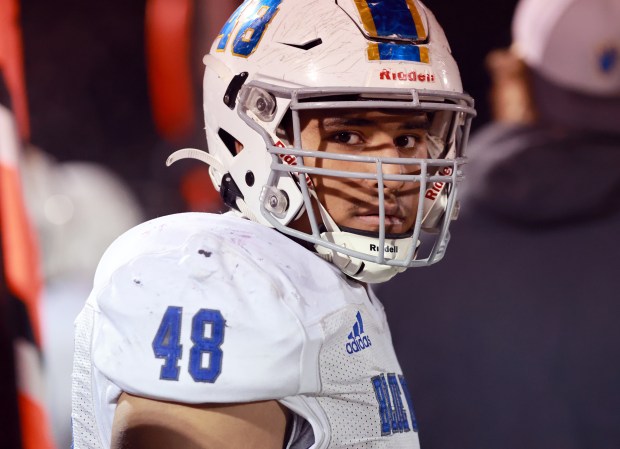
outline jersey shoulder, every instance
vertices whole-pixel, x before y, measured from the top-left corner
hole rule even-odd
[[[165,253],[180,248],[189,236],[201,232],[201,226],[217,219],[215,215],[207,214],[186,213],[165,216],[144,222],[132,228],[121,235],[107,248],[100,261],[95,276],[94,286],[106,282],[117,269],[137,258],[149,255],[153,257],[160,253]]]
[[[159,218],[135,227],[117,239],[106,252],[97,271],[94,288],[89,299],[94,314],[92,359],[97,369],[123,391],[150,398],[190,403],[251,401],[276,398],[297,394],[300,387],[300,359],[305,343],[304,327],[287,305],[283,293],[264,265],[257,259],[256,250],[274,235],[263,227],[235,217],[197,213],[188,213]]]

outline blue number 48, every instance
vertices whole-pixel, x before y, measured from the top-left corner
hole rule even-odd
[[[224,340],[225,321],[220,311],[211,309],[200,309],[193,317],[192,321],[191,336],[192,346],[190,350],[188,369],[190,376],[197,382],[214,383],[221,373],[223,354],[221,347]],[[179,361],[183,354],[183,346],[181,342],[182,308],[174,306],[169,306],[163,316],[160,324],[152,343],[153,352],[156,358],[160,358],[165,360],[160,372],[160,379],[178,381],[180,373]],[[204,356],[208,356],[208,363],[205,368],[203,361]],[[206,335],[207,324],[210,328],[210,332]]]

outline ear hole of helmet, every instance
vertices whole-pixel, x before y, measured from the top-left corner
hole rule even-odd
[[[235,145],[238,140],[225,130],[221,128],[218,131],[218,135],[233,157],[237,155],[236,145]]]
[[[287,145],[293,145],[294,141],[293,134],[293,126],[292,111],[289,109],[284,115],[278,126],[276,130],[276,135],[281,141]]]

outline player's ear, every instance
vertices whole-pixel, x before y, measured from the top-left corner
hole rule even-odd
[[[243,146],[239,141],[235,140],[234,147],[235,145],[235,153],[238,154],[243,150]]]

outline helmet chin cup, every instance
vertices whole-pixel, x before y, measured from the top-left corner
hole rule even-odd
[[[321,234],[321,239],[339,246],[338,250],[320,245],[315,246],[318,253],[329,257],[336,266],[347,275],[362,282],[373,283],[379,283],[387,281],[397,274],[403,272],[409,265],[410,261],[415,255],[415,248],[410,255],[413,239],[409,237],[395,239],[385,238],[383,247],[380,246],[380,239],[375,237],[367,236],[341,231],[335,232],[325,232]],[[356,253],[376,260],[365,260],[355,257]],[[369,254],[376,254],[376,256],[365,256]]]

